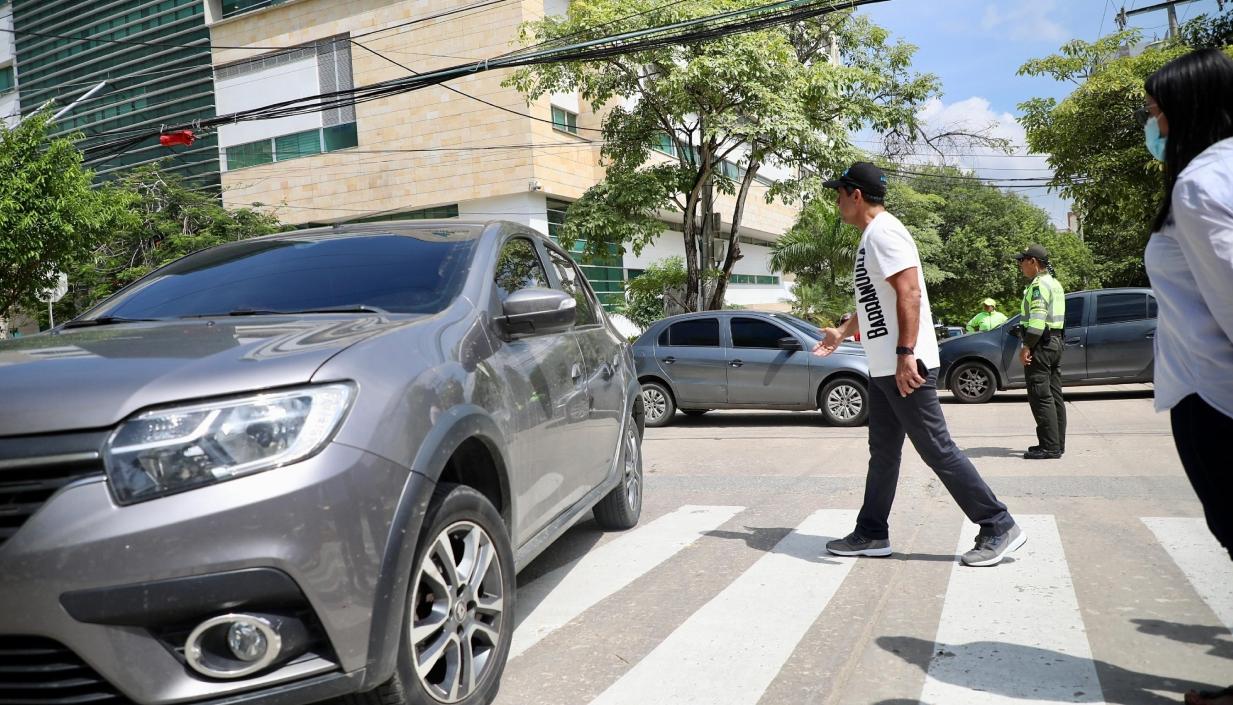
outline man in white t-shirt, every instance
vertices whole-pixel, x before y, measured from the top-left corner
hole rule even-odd
[[[843,339],[859,329],[870,372],[869,405],[869,439],[870,457],[864,499],[855,530],[845,538],[827,542],[828,552],[844,556],[890,556],[888,517],[895,494],[905,435],[942,482],[969,519],[980,526],[974,548],[963,555],[962,561],[969,566],[993,566],[1024,543],[1027,538],[963,452],[952,442],[937,395],[938,347],[918,250],[910,233],[883,205],[887,179],[880,168],[868,162],[858,162],[825,186],[836,190],[842,221],[863,230],[856,257],[853,281],[857,315],[837,328],[827,328],[813,352],[823,357],[832,353]]]

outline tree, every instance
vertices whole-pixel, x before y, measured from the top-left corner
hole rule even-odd
[[[57,318],[74,315],[155,269],[190,253],[220,244],[276,232],[282,229],[276,218],[249,209],[227,210],[221,204],[215,192],[188,187],[179,175],[165,171],[158,165],[147,165],[134,169],[98,190],[113,202],[124,202],[129,205],[121,215],[113,219],[112,227],[79,262],[70,274],[70,293],[57,307]]]
[[[1182,43],[1169,43],[1134,56],[1124,56],[1123,46],[1133,46],[1142,38],[1136,30],[1107,36],[1093,43],[1075,40],[1063,46],[1059,54],[1028,62],[1019,69],[1020,75],[1047,76],[1075,83],[1074,93],[1062,100],[1036,98],[1019,105],[1030,151],[1049,155],[1049,163],[1054,172],[1053,185],[1074,202],[1085,236],[1107,285],[1120,286],[1148,285],[1142,257],[1154,214],[1161,200],[1163,187],[1162,166],[1145,150],[1143,132],[1134,118],[1135,110],[1143,105],[1145,78],[1169,61],[1191,50]]]
[[[857,155],[846,134],[863,127],[898,135],[918,135],[917,110],[939,89],[935,77],[910,72],[911,45],[890,42],[886,31],[846,10],[778,29],[719,37],[701,44],[672,46],[589,61],[549,64],[519,70],[507,81],[533,100],[552,92],[578,92],[603,118],[605,178],[570,206],[560,239],[566,244],[585,239],[587,256],[606,255],[611,245],[637,252],[664,232],[663,212],[681,213],[686,269],[685,309],[720,308],[734,264],[742,257],[737,233],[759,169],[771,163],[797,175],[771,185],[764,198],[795,202],[815,189],[817,169],[828,174]],[[525,42],[580,41],[748,7],[737,0],[689,0],[665,4],[658,0],[575,0],[565,16],[546,18],[523,27]],[[722,262],[705,261],[719,225],[712,219],[717,193],[731,196],[734,206],[727,233],[728,247]],[[719,273],[711,293],[704,300],[706,272],[715,265]],[[833,64],[828,57],[834,45],[843,60]],[[652,157],[657,150],[671,156]]]
[[[687,279],[683,258],[677,257],[670,257],[652,263],[638,276],[626,284],[626,301],[619,311],[637,325],[644,329],[665,315],[666,305],[670,304],[677,308],[684,308],[679,298],[684,290]]]
[[[1201,14],[1183,24],[1179,32],[1179,40],[1181,44],[1195,49],[1206,48],[1221,48],[1233,45],[1233,8],[1219,15],[1211,16]]]
[[[107,226],[122,209],[123,204],[91,188],[92,173],[82,167],[82,154],[74,145],[77,135],[48,140],[49,114],[41,112],[29,116],[15,127],[9,128],[0,123],[0,317],[19,304],[37,310],[39,293],[53,285],[57,273],[75,269]]]

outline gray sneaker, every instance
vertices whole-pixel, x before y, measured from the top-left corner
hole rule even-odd
[[[843,538],[829,541],[826,545],[826,550],[835,555],[844,556],[861,556],[882,557],[891,555],[892,551],[888,539],[867,539],[855,531]]]
[[[965,565],[977,567],[993,566],[1002,561],[1007,554],[1020,548],[1027,541],[1027,535],[1015,524],[1007,532],[996,536],[978,535],[973,549],[962,555],[962,561]]]

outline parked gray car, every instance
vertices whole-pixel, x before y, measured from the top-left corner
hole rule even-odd
[[[1153,377],[1157,303],[1149,288],[1118,288],[1076,292],[1067,295],[1061,368],[1064,386],[1152,382]],[[943,341],[940,346],[940,386],[948,387],[961,403],[987,403],[998,390],[1025,388],[1024,369],[1018,357],[1019,340],[1015,334],[1019,327],[1020,316],[1014,316],[999,328]]]
[[[641,399],[629,347],[612,327],[575,263],[551,241],[515,223],[416,222],[319,228],[232,243],[190,255],[145,277],[52,333],[0,344],[0,703],[300,703],[353,694],[352,703],[488,703],[495,697],[514,629],[515,574],[587,511],[606,529],[634,527],[642,508]]]
[[[810,354],[821,333],[815,325],[787,314],[746,311],[714,311],[673,316],[654,323],[633,345],[635,366],[641,386],[647,426],[662,426],[670,423],[676,410],[695,417],[713,409],[774,409],[804,411],[820,409],[828,422],[838,426],[857,426],[865,423],[868,413],[868,365],[861,345],[845,341],[834,354],[825,358]]]

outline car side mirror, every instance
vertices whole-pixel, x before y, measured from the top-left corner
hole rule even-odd
[[[506,335],[513,338],[564,332],[572,328],[576,321],[576,301],[570,294],[553,289],[531,287],[519,290],[509,295],[502,304],[503,314],[497,321]]]
[[[782,350],[791,351],[800,351],[804,349],[799,340],[791,336],[786,336],[778,340],[778,348]]]

